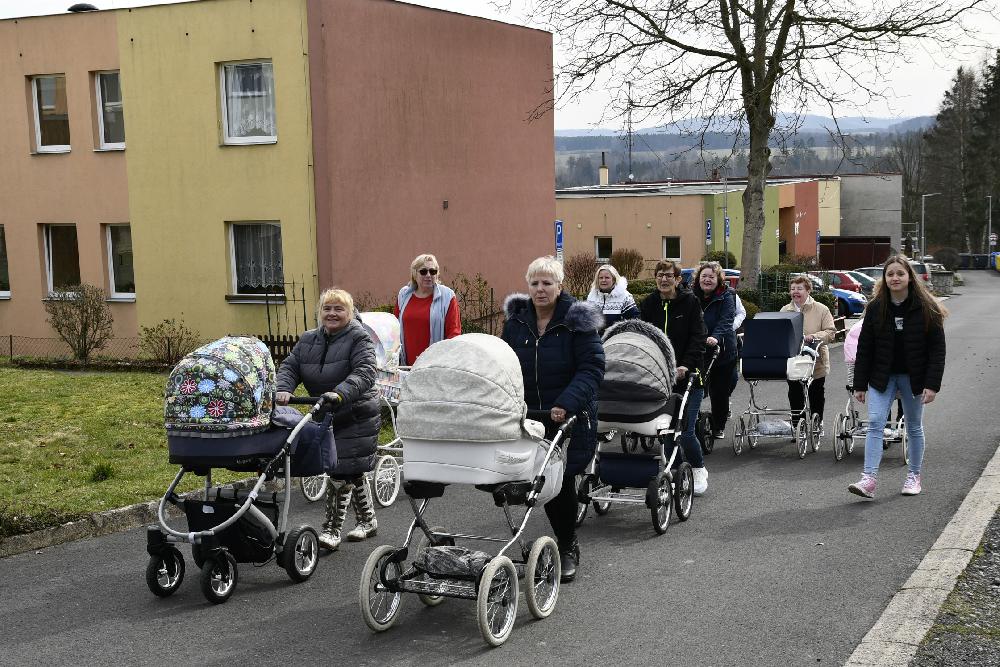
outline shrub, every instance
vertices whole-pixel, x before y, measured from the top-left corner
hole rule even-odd
[[[791,271],[800,271],[815,270],[818,266],[818,258],[814,255],[782,255],[779,259],[780,264],[798,267]]]
[[[762,295],[759,290],[748,288],[741,288],[736,291],[745,306],[749,303],[751,303],[758,307],[758,312],[761,301]]]
[[[372,306],[370,312],[383,312],[390,313],[394,312],[395,305],[391,303]]]
[[[628,284],[628,291],[635,296],[644,295],[657,290],[655,280],[630,280]]]
[[[960,253],[955,248],[945,247],[934,252],[934,261],[941,264],[949,271],[956,271],[960,265]]]
[[[114,470],[110,464],[105,462],[103,462],[94,466],[89,477],[90,481],[94,483],[98,483],[109,479],[114,476]]]
[[[743,304],[747,314],[744,322],[748,320],[752,319],[760,312],[760,308],[754,302],[744,301]]]
[[[576,253],[566,258],[564,262],[564,281],[563,286],[566,291],[575,296],[584,297],[588,294],[597,266],[597,259],[595,253]]]
[[[738,268],[738,261],[733,253],[723,250],[714,250],[705,254],[702,259],[704,261],[715,261],[720,263],[724,267],[734,269]],[[726,263],[728,257],[728,266]]]
[[[827,306],[835,316],[837,311],[836,305],[837,298],[830,292],[818,292],[814,290],[810,293],[814,300]]]
[[[169,318],[152,327],[140,326],[140,349],[149,357],[155,361],[172,367],[185,355],[199,346],[199,335],[190,329],[181,321]]]
[[[639,277],[643,271],[645,263],[642,254],[637,250],[626,248],[614,250],[610,258],[610,264],[623,276],[630,281]]]
[[[53,292],[43,305],[48,316],[47,321],[57,334],[72,349],[75,359],[86,363],[92,353],[103,348],[112,337],[113,317],[106,301],[107,295],[103,289],[90,284],[79,284],[65,287]]]
[[[493,289],[479,272],[472,279],[461,273],[456,273],[453,283],[453,287],[459,306],[463,333],[486,333],[497,335],[500,320],[498,316],[499,308],[496,302]]]

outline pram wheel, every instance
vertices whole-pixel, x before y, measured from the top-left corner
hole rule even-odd
[[[847,446],[846,441],[852,438],[849,428],[848,421],[848,417],[842,413],[838,413],[836,420],[836,431],[834,434],[834,444],[833,448],[836,461],[841,461],[847,452]]]
[[[326,495],[328,483],[328,478],[326,474],[300,478],[300,485],[303,496],[310,502],[314,502],[320,500]]]
[[[557,546],[554,540],[548,536],[543,536],[533,541],[527,560],[525,578],[526,586],[525,597],[530,613],[537,619],[542,619],[548,617],[554,609],[558,598],[561,572],[561,564]]]
[[[486,642],[495,647],[503,644],[509,636],[513,628],[516,617],[518,597],[518,580],[516,570],[512,562],[507,556],[501,555],[490,560],[481,575],[477,597],[477,619],[480,630]]]
[[[589,495],[593,487],[592,482],[589,475],[577,475],[577,491],[578,497],[577,510],[575,522],[578,528],[583,524],[588,512],[589,504]]]
[[[748,428],[746,435],[746,440],[750,450],[752,450],[756,448],[759,442],[759,435],[756,435],[759,427],[760,421],[759,415],[754,414],[749,417]]]
[[[381,580],[381,569],[386,560],[397,550],[393,546],[383,545],[375,549],[368,558],[363,569],[359,594],[359,601],[363,617],[369,628],[376,632],[382,632],[390,628],[396,620],[401,607],[402,593],[389,591]],[[390,563],[387,569],[387,576],[397,579],[401,573],[399,563]]]
[[[693,468],[688,462],[682,462],[678,468],[674,481],[674,501],[675,507],[679,520],[684,521],[689,519],[692,511],[694,494]]]
[[[235,559],[226,549],[220,549],[206,559],[201,569],[201,590],[206,599],[214,604],[220,604],[226,602],[232,594],[238,582],[238,567]]]
[[[711,421],[711,413],[705,412],[701,412],[696,423],[696,434],[704,454],[709,454],[713,451],[715,439]]]
[[[811,434],[811,447],[813,452],[818,451],[820,446],[821,419],[819,414],[813,414],[811,422],[812,431]]]
[[[672,486],[669,471],[662,471],[648,483],[646,498],[646,505],[650,509],[653,526],[657,534],[663,535],[669,527],[672,505]]]
[[[315,530],[308,526],[298,526],[285,536],[283,549],[280,555],[280,563],[294,582],[302,582],[310,578],[317,566],[319,549],[318,538]]]
[[[382,507],[387,507],[393,504],[398,495],[401,484],[400,466],[395,457],[389,453],[379,458],[375,468],[373,481],[375,500]]]
[[[744,440],[746,432],[746,423],[742,415],[738,420],[737,424],[734,430],[733,439],[733,447],[734,455],[738,456],[742,453]]]
[[[146,582],[149,589],[153,594],[159,597],[167,597],[176,592],[183,580],[185,572],[185,565],[182,553],[176,548],[171,546],[164,549],[161,554],[150,557],[146,570]]]
[[[425,535],[421,535],[420,539],[414,552],[415,560],[420,557],[423,551],[431,546],[454,546],[454,540],[450,538],[438,539],[436,544],[432,545],[430,540]],[[444,597],[439,595],[431,595],[422,593],[418,593],[418,599],[425,605],[429,607],[437,606],[444,601]],[[445,532],[445,528],[441,526],[434,526],[429,528],[431,533]]]
[[[805,457],[808,447],[806,422],[806,418],[801,418],[795,426],[794,437],[798,452],[799,459],[803,459]]]
[[[900,438],[903,456],[904,464],[909,464],[908,437],[905,422],[905,416],[899,418],[896,427]]]

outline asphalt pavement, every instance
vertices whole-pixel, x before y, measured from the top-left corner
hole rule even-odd
[[[885,453],[876,500],[868,503],[845,490],[860,475],[863,442],[847,460],[834,462],[829,431],[819,451],[800,460],[788,440],[763,441],[757,449],[733,457],[731,425],[708,459],[709,493],[696,501],[691,521],[673,524],[664,536],[654,534],[647,509],[615,506],[606,517],[589,516],[580,531],[582,560],[576,581],[563,587],[555,613],[543,621],[532,620],[523,604],[512,636],[501,649],[487,649],[476,628],[474,603],[454,600],[427,609],[413,596],[405,596],[398,624],[385,633],[373,635],[362,622],[357,602],[360,572],[365,559],[377,544],[400,544],[412,515],[405,497],[379,512],[379,536],[323,557],[312,580],[294,585],[277,566],[241,566],[239,587],[229,603],[215,607],[202,598],[190,557],[187,578],[175,596],[161,600],[150,595],[142,579],[147,557],[142,528],[0,559],[0,664],[219,664],[299,660],[369,664],[591,664],[788,665],[843,664],[929,550],[997,448],[1000,431],[1000,355],[995,346],[1000,322],[1000,274],[968,271],[961,295],[947,301],[948,358],[943,389],[924,416],[928,440],[921,496],[899,496],[905,472],[898,444]],[[433,501],[430,521],[463,532],[499,532],[504,523],[488,494],[450,486],[443,498]],[[835,345],[827,388],[827,431],[847,399],[842,349]],[[306,503],[297,495],[291,512],[296,522],[320,524],[323,507]],[[773,405],[786,404],[784,382],[765,384],[763,393]],[[733,398],[734,417],[747,406],[746,383],[742,381]],[[541,511],[531,521],[532,534],[543,534],[548,525]]]

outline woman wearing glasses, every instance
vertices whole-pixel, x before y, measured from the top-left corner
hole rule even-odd
[[[411,281],[399,291],[394,313],[399,319],[402,333],[400,363],[407,366],[412,366],[417,357],[432,344],[462,334],[458,303],[454,291],[438,282],[439,263],[433,254],[420,254],[411,262]]]

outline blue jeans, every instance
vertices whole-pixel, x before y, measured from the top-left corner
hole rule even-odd
[[[914,396],[912,392],[908,374],[895,374],[889,376],[888,383],[885,391],[879,391],[869,385],[866,397],[868,408],[868,426],[865,447],[864,473],[873,475],[877,474],[883,451],[883,430],[886,426],[889,413],[898,390],[901,396],[908,440],[909,471],[915,474],[920,474],[925,442],[922,423],[923,405],[920,395]]]
[[[695,429],[704,395],[704,390],[701,386],[691,387],[685,409],[685,429],[679,440],[685,456],[686,461],[696,468],[704,467],[704,461],[701,446],[695,434]]]

